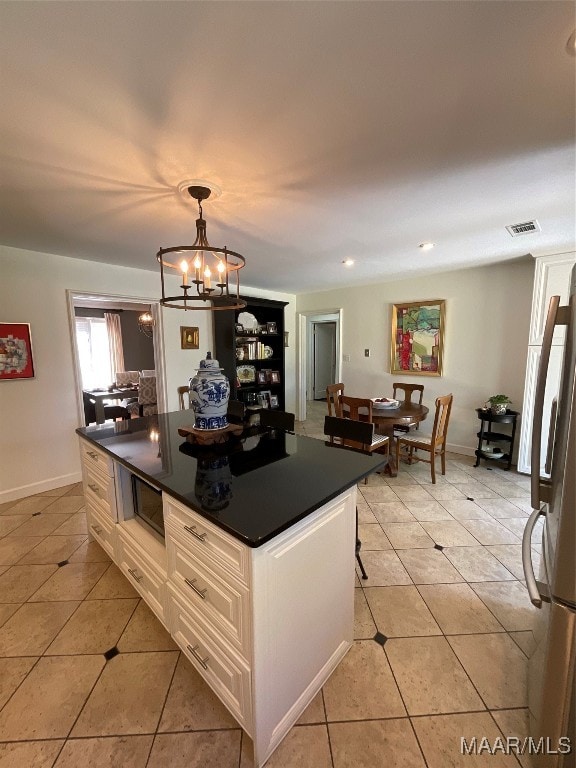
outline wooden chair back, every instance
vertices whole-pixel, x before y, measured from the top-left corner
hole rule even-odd
[[[238,424],[242,424],[244,422],[246,415],[246,406],[242,401],[230,399],[228,404],[227,413],[227,417],[229,422]]]
[[[342,418],[342,409],[340,399],[344,392],[344,383],[334,383],[336,384],[331,384],[326,387],[326,397],[328,409],[328,415]]]
[[[374,424],[369,422],[331,416],[326,416],[324,423],[324,435],[329,436],[329,442],[343,447],[347,447],[370,452],[370,446],[374,437]]]
[[[444,476],[446,471],[445,457],[447,432],[453,399],[453,394],[438,397],[435,402],[436,408],[433,428],[430,438],[416,435],[398,438],[396,445],[396,462],[399,467],[400,453],[402,446],[408,450],[408,461],[425,461],[431,465],[431,474],[432,484],[436,483],[435,459],[438,454],[441,459],[441,471]],[[430,455],[429,459],[414,455],[415,450],[426,452]]]
[[[421,406],[424,388],[425,385],[396,382],[393,385],[393,398],[397,400],[397,391],[400,390],[403,394],[403,402],[411,403],[414,393],[419,393],[417,401]],[[413,422],[409,424],[394,424],[394,434],[402,434],[407,433],[413,430],[419,430],[419,422]]]
[[[412,402],[412,398],[415,392],[418,393],[418,404],[422,404],[424,385],[395,382],[393,385],[393,399],[401,399],[396,397],[397,390],[401,390],[404,393],[403,402]]]
[[[358,421],[367,421],[372,422],[372,408],[373,404],[371,400],[367,398],[359,398],[341,395],[340,402],[342,409],[342,417]]]
[[[435,447],[439,445],[445,446],[448,427],[453,398],[452,394],[439,397],[435,400],[436,409],[431,441],[431,445]]]
[[[295,424],[295,415],[292,413],[281,411],[274,409],[262,409],[260,412],[260,426],[275,429],[280,429],[289,432],[294,432]]]
[[[179,406],[180,410],[190,409],[189,386],[179,386],[177,389],[179,401]],[[187,399],[187,404],[185,403]]]

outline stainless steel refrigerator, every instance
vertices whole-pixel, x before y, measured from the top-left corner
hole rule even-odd
[[[568,306],[560,306],[559,296],[551,297],[542,348],[535,399],[532,436],[531,482],[532,512],[524,533],[522,553],[526,584],[531,601],[540,611],[534,633],[537,646],[529,661],[529,690],[530,732],[534,765],[544,768],[574,768],[576,764],[576,501],[576,266],[572,271]],[[565,326],[565,343],[560,384],[552,409],[545,473],[540,477],[542,417],[552,337],[556,326]],[[534,572],[531,554],[531,541],[534,527],[542,516],[544,520],[542,532],[542,552],[538,576]]]

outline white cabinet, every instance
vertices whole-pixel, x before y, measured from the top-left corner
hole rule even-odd
[[[354,611],[356,487],[351,488],[259,547],[250,547],[167,494],[162,494],[166,544],[133,516],[129,487],[122,479],[126,470],[88,441],[80,439],[87,513],[91,535],[99,542],[165,626],[195,668],[253,740],[255,766],[262,766],[321,688],[353,642]]]
[[[354,556],[356,487],[352,488],[258,548],[249,548],[169,496],[164,501],[168,571],[169,622],[172,635],[189,659],[253,740],[255,765],[262,765],[306,708],[353,642]]]
[[[120,569],[136,589],[163,624],[167,627],[166,608],[166,585],[167,577],[165,561],[165,553],[162,547],[151,534],[140,526],[136,521],[132,520],[118,525],[117,547],[114,559]]]
[[[97,540],[110,557],[114,558],[115,553],[117,532],[115,523],[117,519],[117,512],[114,462],[103,452],[84,440],[80,439],[80,447],[84,488],[89,536]]]
[[[525,385],[522,418],[517,467],[519,472],[530,473],[531,461],[532,424],[536,384],[543,334],[551,295],[559,295],[561,305],[567,304],[571,270],[576,261],[576,253],[571,252],[554,255],[537,257],[536,262]],[[561,369],[565,328],[557,327],[554,333],[548,373],[543,415],[542,448],[540,460],[540,474],[544,474],[544,466],[548,440],[549,424],[552,400],[558,393]]]

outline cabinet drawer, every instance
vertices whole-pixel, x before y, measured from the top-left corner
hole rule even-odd
[[[187,549],[204,562],[210,564],[215,563],[240,580],[249,587],[249,567],[250,557],[249,548],[231,535],[222,530],[191,510],[168,496],[164,495],[164,521],[172,524],[187,543]]]
[[[108,514],[112,521],[117,522],[117,514],[115,488],[115,478],[105,474],[95,466],[85,463],[83,468],[84,480],[84,490],[87,501],[91,501]]]
[[[243,654],[248,656],[250,649],[250,605],[248,591],[241,583],[228,577],[221,569],[211,568],[204,562],[194,557],[186,543],[181,541],[178,533],[174,535],[174,524],[169,522],[167,528],[168,575],[171,583],[180,591],[188,604],[192,604],[201,616],[218,631],[228,637]]]
[[[117,535],[116,526],[112,521],[108,515],[103,513],[102,510],[89,500],[87,500],[86,507],[88,527],[90,533],[98,542],[110,557],[114,559],[115,553],[115,544]]]
[[[173,637],[193,665],[238,721],[248,732],[252,732],[251,715],[251,678],[250,669],[246,663],[234,653],[222,638],[205,624],[192,608],[186,606],[172,585],[168,584],[168,597],[170,628]]]
[[[109,476],[114,477],[114,463],[111,457],[102,451],[86,441],[81,439],[80,442],[80,446],[82,461],[85,466],[89,466],[96,467]]]
[[[117,551],[117,563],[119,567],[131,583],[162,622],[166,624],[165,607],[166,594],[165,596],[166,575],[144,552],[137,543],[130,539],[124,530],[120,529],[118,538]]]

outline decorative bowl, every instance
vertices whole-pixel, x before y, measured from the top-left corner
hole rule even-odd
[[[398,407],[399,401],[394,399],[388,398],[371,398],[374,409],[390,409]]]

